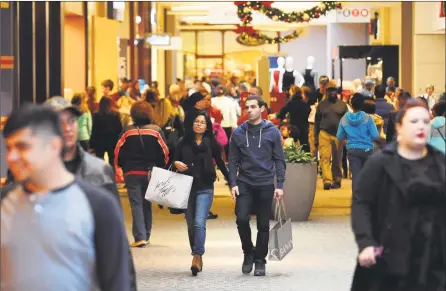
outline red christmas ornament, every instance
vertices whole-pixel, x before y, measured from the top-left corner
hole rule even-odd
[[[271,4],[275,2],[273,1],[263,1],[265,2],[260,2],[262,3],[264,7],[271,8]]]
[[[237,5],[242,5],[247,3],[247,1],[235,1],[234,4]]]
[[[320,17],[319,13],[315,13],[314,16],[314,18],[319,18]]]

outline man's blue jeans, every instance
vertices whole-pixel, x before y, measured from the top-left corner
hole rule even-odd
[[[349,163],[350,169],[352,173],[352,186],[353,192],[355,188],[355,184],[357,180],[357,177],[360,171],[365,164],[368,158],[372,155],[374,149],[368,150],[352,148],[347,150],[347,156]]]
[[[189,199],[188,208],[186,212],[186,219],[188,227],[188,232],[190,245],[193,255],[198,255],[202,256],[205,252],[205,247],[204,247],[206,236],[206,223],[209,212],[213,201],[214,193],[214,189],[213,188],[209,189],[203,189],[191,194]]]

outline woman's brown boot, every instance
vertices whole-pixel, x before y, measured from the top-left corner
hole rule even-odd
[[[202,259],[200,255],[193,255],[192,265],[191,268],[192,274],[193,276],[197,276],[197,273],[202,271]]]

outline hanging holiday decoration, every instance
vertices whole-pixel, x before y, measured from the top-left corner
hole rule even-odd
[[[326,14],[326,12],[337,9],[341,9],[342,7],[341,3],[336,1],[324,1],[319,3],[318,5],[306,10],[297,12],[293,11],[288,13],[276,8],[271,7],[272,2],[237,1],[233,3],[237,5],[238,9],[237,13],[243,25],[248,25],[252,20],[252,10],[257,11],[263,14],[269,18],[275,21],[280,21],[290,23],[299,23],[308,22],[312,19],[317,19]]]
[[[237,14],[243,25],[238,25],[236,31],[240,36],[236,39],[239,43],[251,46],[256,45],[286,43],[294,40],[302,33],[302,29],[295,30],[289,35],[277,37],[269,37],[266,35],[259,32],[249,25],[253,21],[252,11],[258,11],[275,21],[281,21],[289,23],[297,23],[308,22],[312,19],[315,19],[326,14],[326,12],[337,8],[341,8],[341,4],[339,2],[331,1],[326,1],[322,2],[317,6],[302,12],[296,12],[286,13],[279,9],[270,7],[273,1],[264,2],[244,1],[237,1],[233,3],[237,6]]]

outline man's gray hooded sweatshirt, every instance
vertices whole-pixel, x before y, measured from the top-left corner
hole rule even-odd
[[[259,125],[252,125],[246,122],[239,126],[233,133],[230,141],[229,156],[229,182],[231,188],[237,185],[237,180],[255,186],[270,185],[274,185],[274,176],[277,176],[277,188],[282,189],[285,178],[286,163],[285,162],[281,133],[271,122],[264,120]]]

